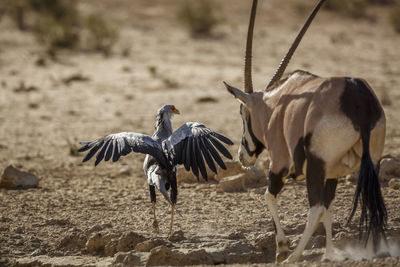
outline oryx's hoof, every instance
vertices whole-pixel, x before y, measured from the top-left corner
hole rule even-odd
[[[288,258],[291,253],[291,252],[288,248],[288,250],[281,251],[276,254],[276,263],[279,264],[281,263]]]

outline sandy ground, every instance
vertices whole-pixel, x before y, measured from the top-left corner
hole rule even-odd
[[[156,110],[165,103],[174,104],[182,113],[173,120],[174,129],[188,121],[198,121],[230,137],[236,144],[229,149],[235,157],[242,131],[238,104],[223,88],[223,79],[239,87],[242,83],[244,48],[248,17],[248,1],[218,1],[225,20],[216,30],[214,38],[192,39],[174,17],[179,1],[134,1],[121,0],[93,5],[92,1],[81,1],[80,8],[84,11],[109,10],[107,15],[119,24],[120,40],[111,57],[82,52],[62,53],[56,62],[47,59],[44,67],[35,64],[44,52],[31,35],[19,33],[7,19],[0,20],[0,170],[11,164],[36,175],[41,179],[39,188],[24,190],[0,190],[0,264],[9,264],[16,258],[44,255],[51,257],[68,256],[87,256],[91,263],[104,259],[102,253],[90,258],[82,247],[63,246],[62,240],[75,232],[87,237],[94,232],[121,234],[129,232],[139,233],[147,239],[159,237],[166,240],[170,214],[159,215],[160,233],[154,232],[147,183],[142,170],[144,156],[132,154],[115,163],[103,163],[94,169],[93,162],[81,164],[82,157],[70,156],[70,144],[97,138],[109,133],[124,131],[152,134]],[[320,76],[352,76],[365,78],[381,98],[389,98],[392,103],[384,106],[387,118],[387,134],[385,154],[399,155],[400,138],[399,115],[400,88],[400,35],[396,35],[387,21],[386,9],[374,8],[368,10],[373,18],[356,20],[324,11],[319,14],[296,53],[287,71],[303,68]],[[219,248],[231,248],[237,244],[254,247],[260,237],[273,232],[273,226],[263,196],[266,186],[250,188],[244,192],[232,193],[217,192],[215,183],[181,183],[179,187],[178,207],[183,216],[176,219],[175,230],[181,230],[186,238],[182,241],[168,244],[176,249]],[[254,86],[260,90],[265,86],[306,15],[296,13],[290,4],[275,0],[261,2],[257,19],[254,44]],[[279,200],[282,224],[294,247],[305,226],[308,204],[304,182],[288,182]],[[357,241],[357,222],[345,227],[350,210],[355,185],[343,179],[338,186],[334,212],[334,228],[335,246],[355,256],[355,252],[344,247]],[[392,249],[397,251],[400,235],[400,214],[395,210],[400,204],[399,192],[384,185],[383,191],[389,214],[389,226],[388,235]],[[308,247],[303,264],[318,263],[323,251],[317,234]],[[347,261],[349,265],[371,264],[391,265],[399,264],[398,258],[361,261]],[[77,74],[86,77],[87,81],[78,81],[67,84],[62,80]],[[169,207],[163,202],[159,202],[159,209],[161,213]],[[274,255],[272,250],[264,262],[273,262]],[[156,68],[158,75],[152,75],[149,68]],[[128,48],[131,53],[127,56],[121,53]],[[22,84],[31,90],[18,90]],[[200,101],[205,97],[211,97],[212,101]],[[239,259],[228,263],[242,263]]]

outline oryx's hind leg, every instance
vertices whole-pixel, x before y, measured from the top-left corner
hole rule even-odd
[[[323,205],[324,199],[325,171],[324,172],[325,165],[324,161],[315,156],[310,153],[307,153],[307,167],[306,182],[307,186],[308,196],[310,207],[308,215],[305,229],[299,243],[293,253],[289,257],[285,262],[293,262],[298,260],[301,256],[304,250],[312,235],[315,231],[320,221],[322,216],[326,210],[325,206]]]
[[[265,194],[266,199],[268,208],[272,216],[274,224],[276,237],[276,262],[279,263],[286,259],[289,256],[290,252],[288,245],[288,241],[282,229],[279,218],[277,208],[277,198],[278,194],[281,190],[284,184],[283,182],[283,178],[287,173],[287,169],[283,169],[278,173],[276,174],[271,171],[269,173],[269,177],[270,183],[268,188]]]
[[[325,209],[326,209],[321,219],[322,222],[324,226],[326,235],[326,248],[324,258],[327,259],[332,260],[334,257],[334,249],[332,239],[332,214],[331,212],[332,202],[335,196],[335,194],[337,183],[337,179],[329,179],[325,181],[324,205]]]

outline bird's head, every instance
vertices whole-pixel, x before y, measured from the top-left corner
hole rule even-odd
[[[164,105],[158,110],[157,115],[160,116],[167,116],[171,119],[174,114],[180,114],[179,110],[173,105]]]

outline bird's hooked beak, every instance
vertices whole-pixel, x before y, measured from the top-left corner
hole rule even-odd
[[[171,109],[173,114],[180,114],[180,111],[179,110],[174,107],[176,106],[172,106],[172,108]]]
[[[172,203],[169,196],[167,191],[166,182],[163,178],[159,177],[155,182],[154,180],[154,185],[156,188],[156,189],[160,191],[166,200],[171,206],[172,204]]]
[[[171,206],[172,204],[172,203],[169,196],[167,191],[166,188],[165,183],[164,181],[160,181],[160,188],[158,188],[159,190],[162,194],[166,200]]]

